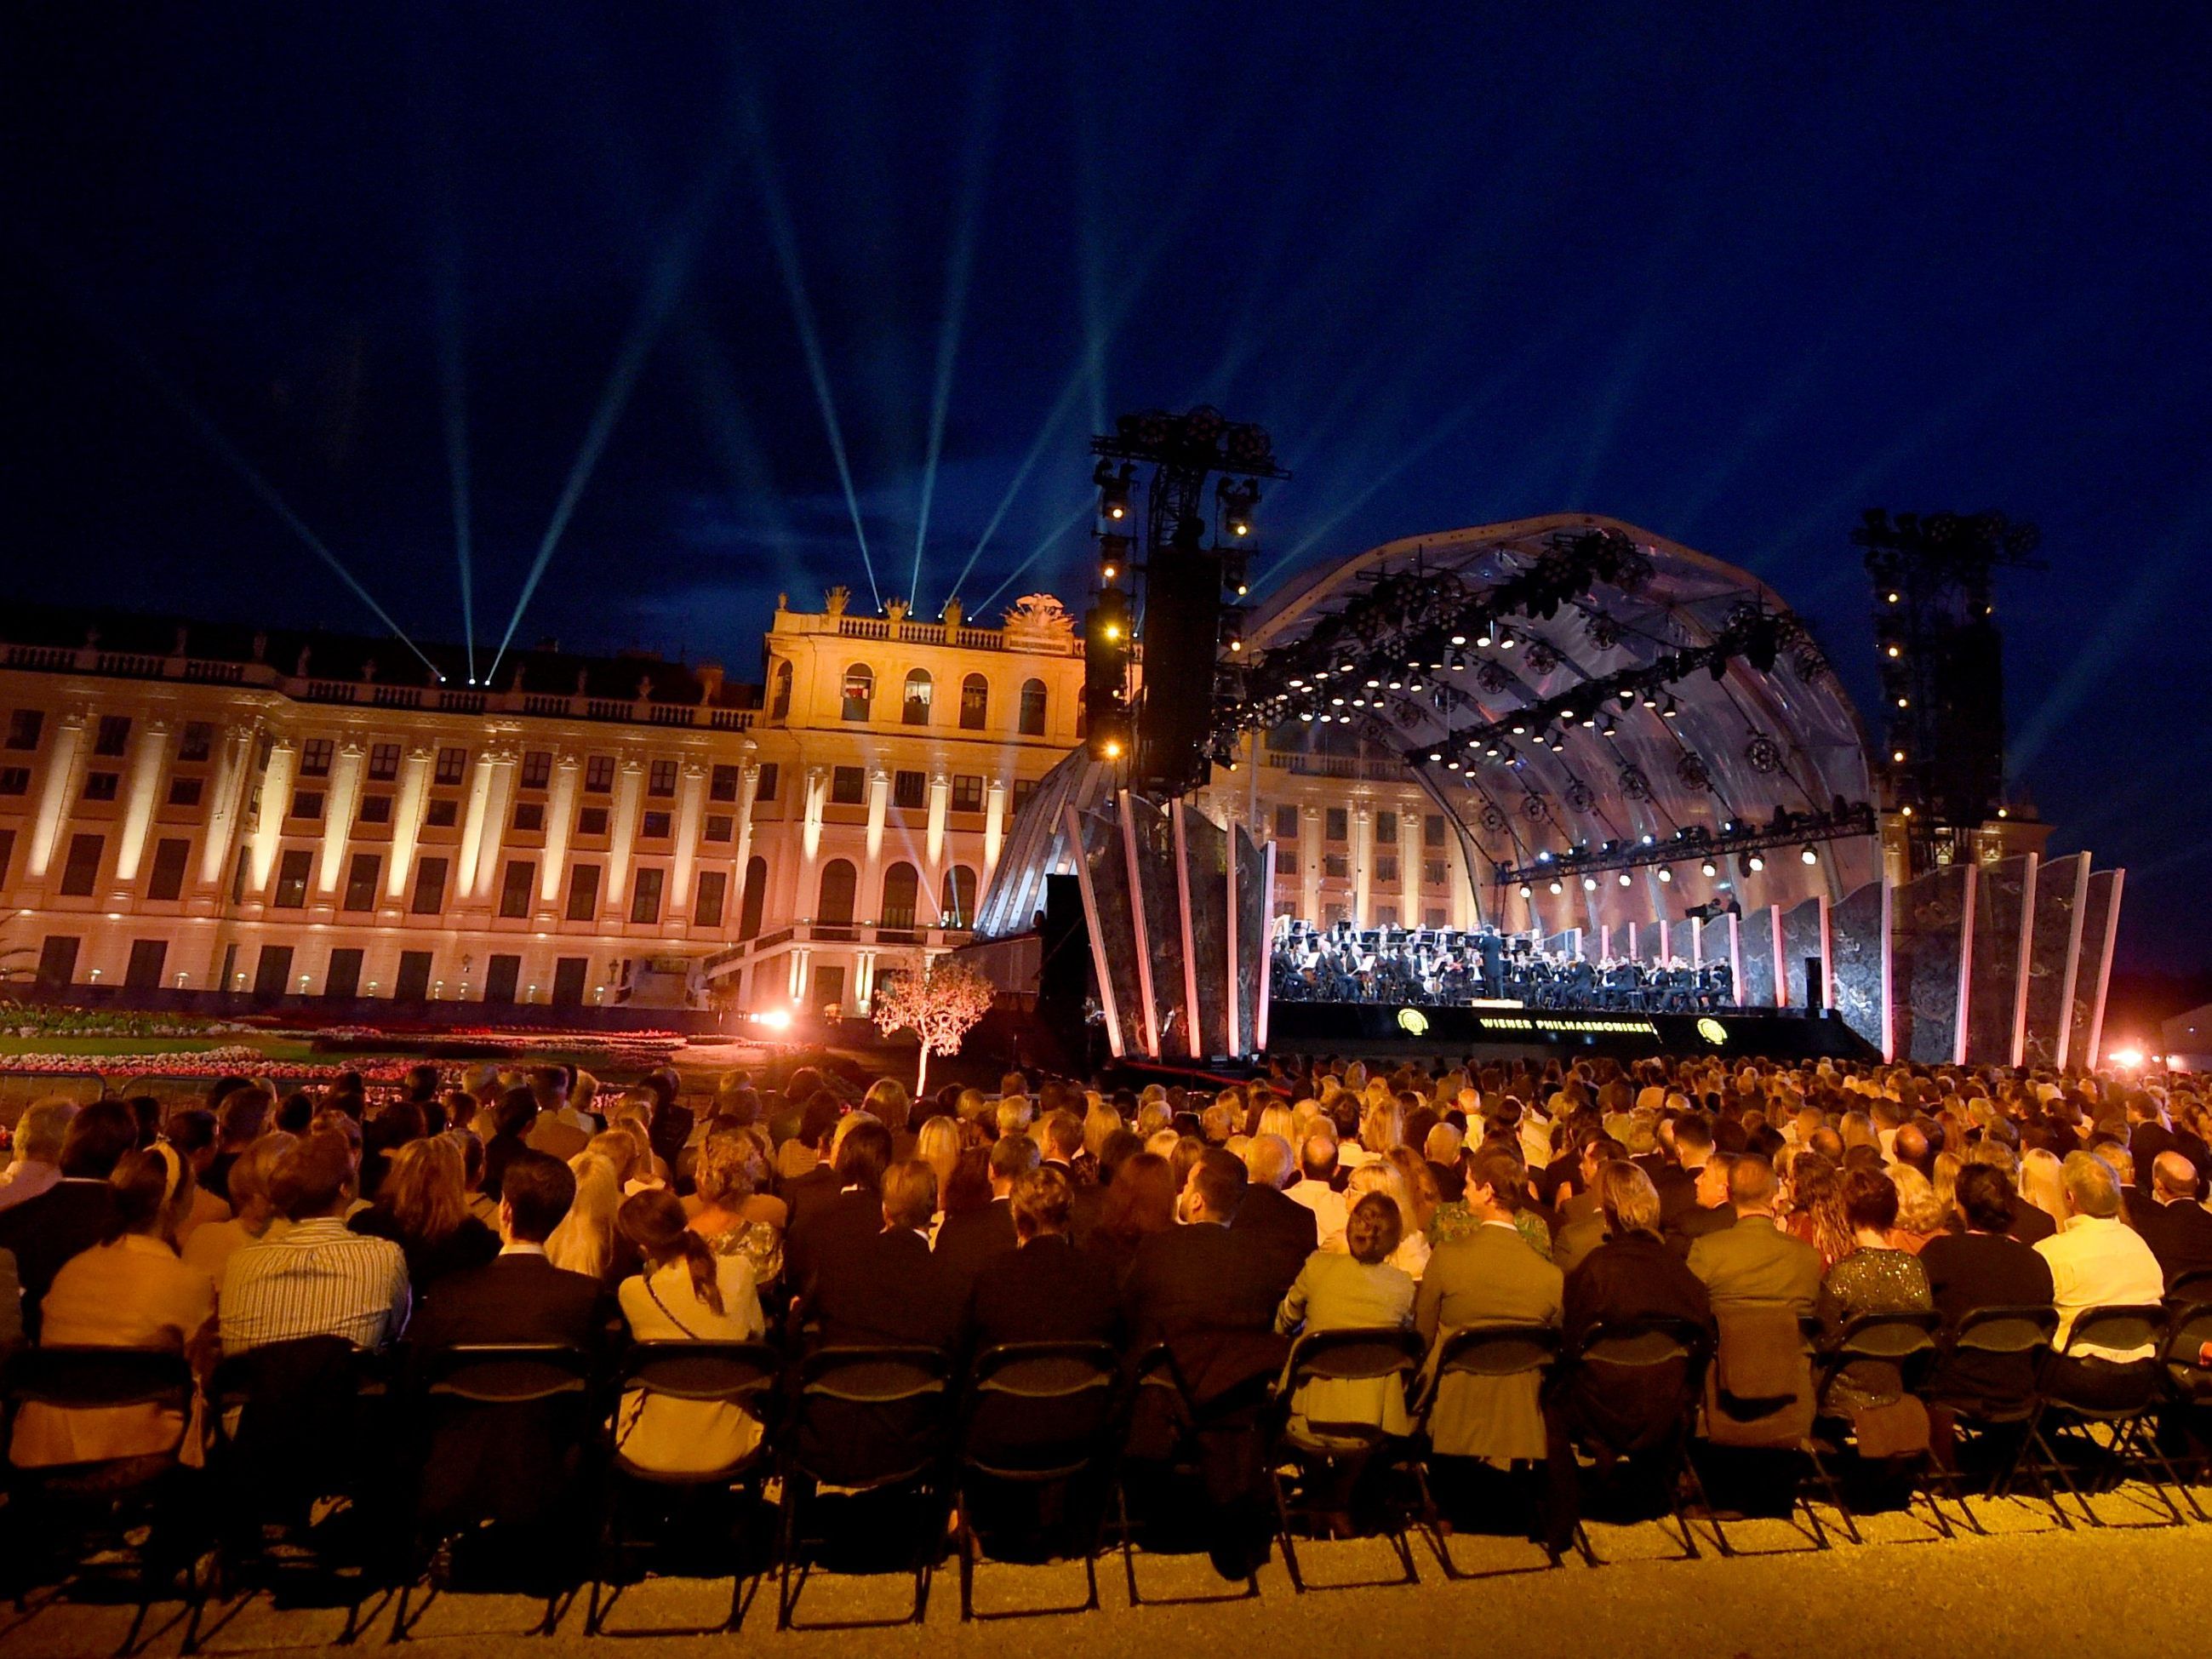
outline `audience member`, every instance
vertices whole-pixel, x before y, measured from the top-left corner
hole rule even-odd
[[[39,1335],[39,1308],[56,1274],[69,1259],[111,1235],[114,1195],[109,1181],[125,1155],[135,1149],[137,1130],[135,1115],[121,1101],[100,1100],[77,1110],[64,1131],[58,1158],[59,1177],[41,1194],[0,1212],[0,1249],[14,1256],[20,1288],[25,1334],[34,1339]]]
[[[623,1281],[617,1291],[620,1308],[632,1339],[643,1342],[757,1340],[765,1325],[750,1266],[742,1254],[717,1255],[687,1225],[681,1204],[671,1192],[650,1188],[624,1200],[617,1223],[641,1264],[641,1273]],[[725,1401],[689,1400],[633,1389],[619,1403],[615,1430],[615,1449],[632,1464],[660,1474],[701,1473],[726,1468],[754,1450],[763,1434],[760,1419]]]
[[[391,1154],[386,1175],[374,1205],[352,1215],[347,1225],[354,1233],[388,1240],[402,1247],[412,1297],[421,1299],[434,1284],[451,1273],[483,1265],[499,1252],[497,1233],[468,1212],[463,1152],[451,1139],[441,1136],[409,1139]]]
[[[1729,1197],[1736,1218],[1734,1225],[1694,1240],[1686,1258],[1690,1269],[1705,1285],[1716,1311],[1736,1303],[1783,1304],[1800,1317],[1813,1314],[1821,1284],[1820,1258],[1811,1245],[1778,1229],[1774,1219],[1778,1187],[1772,1164],[1759,1155],[1746,1154],[1736,1161],[1729,1173]]]
[[[1315,1249],[1310,1253],[1277,1310],[1276,1330],[1286,1335],[1350,1328],[1401,1328],[1413,1322],[1414,1281],[1389,1261],[1400,1244],[1403,1224],[1395,1202],[1378,1192],[1359,1197],[1346,1219],[1344,1251]],[[1292,1424],[1303,1431],[1316,1425],[1360,1424],[1399,1437],[1413,1431],[1403,1387],[1397,1379],[1316,1379],[1303,1383],[1290,1402]]]
[[[225,1354],[309,1335],[341,1335],[359,1350],[377,1350],[398,1336],[408,1321],[410,1297],[404,1254],[397,1243],[349,1231],[346,1218],[355,1199],[355,1170],[346,1144],[336,1134],[315,1132],[298,1142],[276,1164],[270,1178],[270,1194],[289,1224],[280,1236],[267,1236],[235,1251],[227,1263],[219,1294],[221,1342]]]

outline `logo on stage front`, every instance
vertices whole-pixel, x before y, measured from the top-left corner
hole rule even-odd
[[[1696,1029],[1701,1038],[1717,1047],[1724,1045],[1728,1039],[1728,1029],[1717,1019],[1708,1016],[1698,1018]]]
[[[1396,1024],[1408,1034],[1417,1036],[1424,1035],[1427,1030],[1429,1023],[1427,1018],[1419,1008],[1406,1007],[1400,1010],[1396,1018]]]

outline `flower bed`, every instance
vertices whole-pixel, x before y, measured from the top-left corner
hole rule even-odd
[[[61,1053],[30,1053],[0,1055],[0,1074],[92,1076],[106,1079],[149,1077],[212,1080],[226,1075],[270,1076],[286,1080],[333,1081],[346,1073],[356,1073],[369,1083],[398,1083],[414,1062],[404,1058],[366,1060],[359,1064],[273,1061],[262,1050],[246,1045],[228,1045],[190,1053],[152,1053],[143,1054],[88,1054]]]
[[[44,1037],[100,1038],[106,1037],[185,1037],[238,1034],[247,1027],[184,1014],[98,1011],[55,1005],[0,1002],[0,1035],[24,1038]]]

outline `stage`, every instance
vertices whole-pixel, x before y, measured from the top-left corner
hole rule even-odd
[[[1265,1048],[1270,1054],[1497,1058],[1718,1054],[1797,1060],[1828,1057],[1856,1060],[1879,1060],[1879,1053],[1832,1010],[1735,1009],[1701,1014],[1611,1011],[1298,1000],[1270,1002]]]

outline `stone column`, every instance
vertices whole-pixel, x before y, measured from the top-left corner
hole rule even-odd
[[[930,781],[925,844],[928,867],[933,878],[942,863],[945,842],[951,783],[950,773],[940,763],[933,769]]]
[[[1304,921],[1318,925],[1322,919],[1320,889],[1323,859],[1322,808],[1309,802],[1299,807],[1301,832],[1299,847],[1302,915]]]
[[[1401,808],[1399,814],[1399,848],[1401,883],[1400,916],[1401,925],[1410,927],[1423,926],[1422,896],[1422,868],[1425,848],[1422,836],[1422,813]]]
[[[761,767],[757,762],[749,760],[743,763],[734,835],[734,855],[738,898],[741,902],[750,856],[752,818],[757,799]]]
[[[489,903],[498,882],[498,869],[515,787],[519,751],[510,746],[483,750],[477,763],[478,781],[471,789],[468,817],[465,822],[460,859],[464,896],[477,903]]]
[[[260,730],[255,722],[240,721],[226,726],[213,778],[197,884],[201,901],[213,896],[219,905],[222,887],[234,860],[236,843],[241,827],[250,759]]]
[[[269,762],[261,779],[259,813],[252,834],[248,891],[258,896],[267,892],[279,851],[283,824],[287,815],[299,761],[298,744],[288,736],[275,738]]]
[[[92,720],[90,710],[82,707],[68,709],[59,718],[39,800],[24,872],[26,882],[42,880],[48,872],[73,800],[80,788],[87,728]]]
[[[124,809],[114,870],[114,901],[119,908],[134,899],[132,887],[140,867],[155,809],[171,727],[166,720],[155,717],[141,721],[136,734],[126,783]]]
[[[627,915],[629,901],[627,884],[641,809],[645,766],[635,755],[624,756],[618,766],[605,870],[606,875],[601,897],[601,915],[618,919]]]
[[[411,746],[404,764],[395,804],[390,860],[385,884],[386,896],[394,907],[403,902],[407,893],[426,811],[430,779],[436,753],[434,745],[423,744]]]
[[[1003,846],[1008,787],[1005,778],[994,777],[987,784],[981,884],[987,884],[994,871]]]
[[[329,908],[329,896],[337,891],[342,879],[348,847],[362,792],[366,763],[364,746],[357,740],[349,738],[341,742],[335,757],[325,803],[325,818],[316,888],[323,901],[319,908]]]
[[[1352,885],[1352,908],[1353,926],[1363,930],[1370,925],[1370,902],[1372,889],[1373,826],[1371,805],[1364,799],[1353,802],[1352,811],[1350,857]]]
[[[541,925],[556,921],[565,877],[566,852],[573,829],[580,758],[574,751],[562,751],[556,757],[547,805],[544,854],[538,874],[538,900],[535,918]]]
[[[881,853],[890,798],[890,775],[888,769],[878,764],[869,771],[866,838],[866,867],[863,873],[862,893],[872,891],[881,862]]]
[[[682,767],[673,850],[667,895],[666,919],[680,921],[690,903],[691,884],[697,853],[706,786],[706,769],[700,762],[686,761]]]

